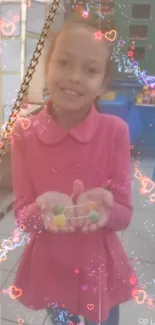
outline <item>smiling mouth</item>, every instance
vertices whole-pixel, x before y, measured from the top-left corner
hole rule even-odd
[[[82,95],[80,92],[74,90],[62,88],[60,88],[62,92],[63,91],[65,94],[73,96],[78,97]]]

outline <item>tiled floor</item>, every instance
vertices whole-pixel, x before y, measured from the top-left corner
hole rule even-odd
[[[148,197],[140,194],[140,191],[138,182],[133,176],[133,193],[134,215],[131,223],[128,229],[123,233],[119,234],[125,249],[134,267],[135,267],[141,283],[144,285],[144,289],[149,296],[154,296],[155,300],[155,204],[149,204],[147,199]],[[8,294],[1,292],[5,289],[8,289],[12,284],[15,276],[20,256],[23,250],[22,245],[14,250],[10,250],[6,260],[0,264],[0,325],[9,325],[14,324],[23,325],[43,325],[46,317],[46,312],[42,311],[34,312],[25,308],[16,300],[11,299]],[[121,306],[120,325],[151,325],[155,324],[155,309],[150,309],[146,303],[139,305],[134,301],[132,301]],[[15,228],[13,212],[9,212],[4,219],[0,221],[0,243],[3,240],[8,238],[12,235]],[[151,177],[153,166],[155,162],[150,159],[141,160],[141,169],[144,175]],[[46,325],[49,324],[47,320]]]

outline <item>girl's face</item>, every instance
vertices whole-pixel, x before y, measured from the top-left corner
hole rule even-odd
[[[88,110],[88,107],[93,103],[97,96],[100,96],[103,91],[103,86],[108,54],[108,47],[105,41],[101,40],[95,38],[95,31],[93,28],[76,25],[66,29],[60,33],[56,41],[55,47],[51,55],[50,61],[48,62],[47,77],[47,86],[50,93],[51,93],[53,102],[57,109],[69,110],[76,111],[82,109]]]

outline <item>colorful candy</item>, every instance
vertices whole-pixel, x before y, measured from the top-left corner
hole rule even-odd
[[[59,215],[63,214],[64,208],[65,207],[61,204],[57,204],[54,208],[53,211],[54,215]]]
[[[58,227],[64,227],[66,224],[66,216],[64,214],[60,214],[58,215],[54,215],[53,220],[53,225],[54,225]]]
[[[65,226],[68,218],[67,218],[65,214],[64,214],[67,209],[67,208],[71,208],[68,206],[66,209],[65,206],[61,204],[58,204],[54,207],[53,212],[54,216],[52,221],[54,226],[60,227],[60,228]],[[95,223],[99,221],[100,215],[97,211],[97,205],[95,201],[90,201],[87,203],[87,207],[89,211],[89,215],[87,216],[82,216],[76,217],[73,219],[84,218],[88,218],[91,223]],[[75,180],[73,184],[73,194],[71,197],[71,203],[75,205],[76,207],[76,201],[77,203],[78,196],[84,192],[84,185],[82,181],[80,180]]]
[[[88,204],[88,207],[89,211],[93,211],[91,210],[96,211],[97,211],[97,206],[96,202],[92,201],[91,200]]]
[[[95,211],[91,211],[88,216],[88,218],[90,222],[94,223],[98,222],[99,218],[100,218],[100,214],[99,213]]]

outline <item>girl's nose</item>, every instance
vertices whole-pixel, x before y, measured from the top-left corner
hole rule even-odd
[[[75,83],[79,83],[81,79],[81,70],[78,66],[77,68],[75,68],[71,71],[70,78],[69,78],[71,82]]]

